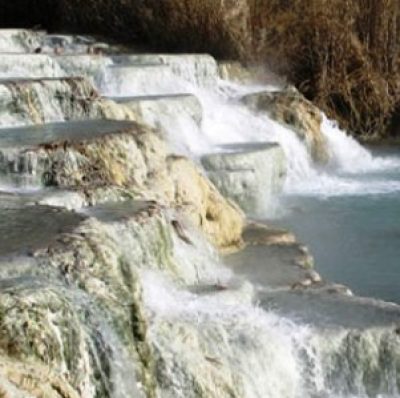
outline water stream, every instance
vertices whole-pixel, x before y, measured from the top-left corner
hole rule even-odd
[[[366,149],[325,118],[323,124],[323,131],[328,141],[332,159],[324,169],[314,165],[306,148],[294,133],[267,117],[253,114],[238,101],[241,95],[262,89],[221,82],[216,90],[185,86],[185,92],[194,92],[203,106],[203,120],[201,128],[188,124],[178,116],[176,124],[170,125],[171,140],[180,150],[196,159],[201,154],[220,150],[222,144],[237,142],[280,142],[288,160],[288,175],[283,195],[275,212],[264,216],[275,224],[292,229],[305,244],[309,245],[316,259],[316,268],[329,280],[343,283],[361,295],[399,302],[400,259],[399,230],[400,153],[375,153]],[[400,366],[396,337],[391,337],[390,326],[399,322],[399,310],[372,300],[337,300],[321,295],[300,296],[289,293],[260,293],[260,307],[226,306],[185,293],[175,292],[176,296],[164,295],[162,315],[180,319],[191,316],[207,336],[208,331],[228,318],[225,330],[230,330],[227,338],[242,346],[232,359],[245,374],[247,367],[252,369],[248,378],[253,390],[244,391],[243,396],[281,397],[333,397],[337,398],[376,397],[398,397],[398,373]],[[152,281],[152,292],[165,290]],[[149,302],[154,304],[158,301],[150,295]]]
[[[255,115],[237,100],[244,94],[261,90],[260,86],[243,86],[220,81],[217,89],[207,90],[185,86],[185,90],[196,94],[203,106],[203,120],[201,128],[185,123],[183,117],[176,119],[177,123],[170,126],[172,141],[176,143],[176,147],[195,158],[202,154],[220,150],[221,145],[236,142],[278,142],[284,149],[288,162],[288,174],[283,194],[274,213],[265,215],[265,219],[274,224],[294,230],[301,241],[310,246],[316,259],[317,268],[329,280],[339,282],[351,287],[357,294],[379,298],[400,303],[400,293],[398,286],[400,279],[400,226],[400,149],[377,150],[364,147],[325,117],[323,121],[322,131],[327,140],[331,159],[327,166],[319,167],[314,164],[305,146],[294,133],[266,116]],[[277,87],[264,87],[273,91]]]
[[[138,271],[143,290],[143,300],[149,320],[148,336],[157,366],[159,396],[168,398],[208,396],[225,396],[255,398],[399,398],[400,347],[398,332],[400,307],[376,300],[276,290],[267,285],[260,287],[238,277],[223,265],[214,251],[202,237],[196,237],[193,245],[172,241],[164,224],[159,226],[159,234],[163,235],[165,252],[172,251],[179,282],[163,271],[169,266],[156,256],[159,241],[150,242],[154,229],[142,230],[137,226],[131,230],[112,226],[103,227],[107,242],[114,242],[104,249],[118,260],[122,258],[136,272],[139,263],[144,268]],[[205,153],[221,150],[221,144],[252,142],[279,142],[288,159],[288,175],[279,205],[263,218],[294,230],[302,241],[310,246],[316,258],[316,268],[328,279],[344,283],[361,295],[400,302],[397,286],[400,279],[398,266],[400,230],[398,225],[400,180],[400,155],[396,152],[375,154],[364,148],[329,121],[324,119],[323,131],[329,142],[331,162],[323,168],[315,166],[305,146],[293,132],[264,115],[256,115],[240,103],[240,97],[250,92],[277,89],[272,86],[246,86],[218,80],[210,58],[205,61],[210,75],[201,76],[191,63],[173,64],[172,72],[149,57],[146,68],[123,66],[123,62],[105,71],[96,83],[103,94],[114,97],[145,96],[151,94],[194,93],[202,105],[203,117],[201,124],[197,123],[183,111],[173,115],[160,113],[159,123],[167,134],[174,150],[190,156],[196,161]],[[126,376],[125,359],[111,369],[117,384]],[[114,333],[104,329],[105,338],[119,351]],[[126,390],[122,388],[107,392],[110,397],[123,397]],[[218,283],[229,288],[219,293],[212,290]],[[189,82],[178,75],[196,77]]]

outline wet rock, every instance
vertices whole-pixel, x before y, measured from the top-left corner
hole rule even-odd
[[[181,239],[188,244],[193,244],[192,242],[185,232],[181,224],[178,220],[172,220],[171,223],[180,239]]]
[[[259,244],[266,245],[289,245],[298,242],[294,234],[286,230],[273,228],[261,223],[250,222],[246,226],[243,232],[243,237],[247,245],[255,245]]]
[[[181,78],[182,83],[187,82],[192,83],[201,87],[211,87],[216,84],[218,76],[218,65],[214,58],[207,54],[130,54],[112,57],[115,63],[121,65],[130,65],[134,64],[139,65],[167,65],[169,69],[175,77]]]
[[[120,107],[126,109],[126,115],[130,119],[144,124],[163,132],[166,136],[169,132],[171,136],[170,127],[175,120],[180,120],[200,126],[202,119],[202,107],[199,101],[194,95],[188,94],[177,94],[173,95],[142,96],[132,97],[112,97],[111,100],[117,102]]]
[[[48,55],[42,53],[41,47],[38,47],[30,53],[8,53],[2,54],[0,62],[0,77],[2,78],[36,79],[61,78],[66,76],[54,58]]]
[[[242,212],[232,203],[221,195],[215,186],[204,176],[200,172],[188,159],[182,157],[170,156],[168,160],[169,171],[174,185],[174,202],[178,205],[183,205],[182,209],[188,215],[195,225],[199,226],[216,246],[226,249],[240,246],[242,241],[241,235],[244,219]]]
[[[253,283],[258,286],[263,286],[274,289],[278,288],[290,289],[294,287],[309,287],[314,283],[311,277],[310,270],[306,269],[312,266],[313,261],[311,256],[302,249],[302,245],[298,243],[293,235],[272,229],[267,226],[260,223],[256,224],[252,223],[244,229],[243,236],[246,247],[241,251],[225,257],[224,262],[237,273],[244,276]],[[302,265],[307,263],[307,268]]]
[[[85,196],[83,192],[74,191],[52,190],[48,190],[44,191],[40,191],[36,194],[32,194],[32,203],[54,207],[64,208],[68,210],[72,210],[79,209],[83,207],[88,205]]]
[[[44,366],[46,365],[55,372],[60,372],[61,376],[60,381],[65,377],[71,390],[80,391],[83,396],[91,396],[93,386],[90,379],[93,371],[92,366],[89,361],[89,343],[86,333],[79,320],[79,314],[71,303],[60,291],[44,288],[32,291],[21,289],[18,293],[14,292],[10,293],[3,292],[0,296],[0,310],[1,316],[0,331],[0,347],[2,352],[6,352],[8,356],[22,362],[31,359]],[[8,378],[25,388],[35,390],[38,395],[41,386],[35,385],[33,376],[31,386],[25,384],[23,376],[18,380],[18,374],[8,374]],[[25,375],[27,383],[29,376]]]
[[[322,279],[319,273],[318,274],[315,270],[311,270],[308,272],[308,276],[310,280],[314,283],[321,283],[322,281]]]
[[[73,77],[77,76],[81,76],[87,79],[99,89],[100,89],[104,82],[105,74],[105,70],[112,65],[112,61],[109,57],[100,55],[90,54],[77,54],[63,54],[55,58],[55,60],[64,75]]]
[[[327,163],[329,159],[329,154],[326,140],[321,131],[322,116],[321,111],[305,98],[294,88],[289,88],[283,91],[261,92],[247,95],[242,99],[244,103],[257,112],[267,112],[270,117],[292,129],[306,145],[312,157],[316,162],[323,163]]]
[[[58,34],[46,34],[41,37],[40,43],[44,53],[52,54],[58,52],[63,54],[76,56],[89,53],[107,53],[111,51],[119,52],[119,47],[106,44],[107,43],[97,42],[95,38],[87,36],[68,35]]]
[[[246,68],[239,62],[231,61],[223,61],[218,63],[219,75],[222,79],[244,83],[252,81],[254,79],[254,75]]]
[[[0,93],[2,97],[0,104],[0,126],[14,126],[38,124],[43,124],[51,122],[74,121],[89,119],[93,120],[102,118],[135,121],[155,129],[166,138],[174,137],[178,141],[183,137],[175,137],[175,130],[170,127],[178,120],[195,128],[199,128],[202,118],[202,107],[195,96],[187,94],[182,94],[167,96],[127,97],[115,98],[115,101],[101,97],[88,80],[81,78],[70,78],[52,79],[46,78],[44,79],[7,79],[0,81]],[[93,73],[97,73],[97,67],[93,66]],[[64,59],[75,59],[69,56]],[[74,69],[70,64],[69,68]],[[76,63],[80,65],[80,61]]]
[[[290,233],[254,223],[248,224],[243,232],[244,216],[235,204],[223,197],[216,188],[188,158],[170,155],[157,114],[165,106],[165,113],[186,113],[199,125],[201,117],[195,98],[189,95],[118,100],[119,104],[100,97],[87,81],[78,79],[13,80],[0,82],[0,124],[45,124],[38,127],[0,130],[1,165],[3,174],[15,176],[27,175],[53,187],[24,195],[0,193],[0,396],[53,398],[138,397],[242,397],[265,396],[266,391],[277,397],[294,396],[305,389],[318,397],[309,365],[318,363],[318,381],[331,382],[338,375],[347,392],[354,388],[376,397],[378,388],[390,390],[385,384],[399,367],[398,307],[349,297],[347,287],[325,283],[311,268],[312,259],[307,249]],[[202,84],[215,81],[215,62],[203,57],[185,57],[157,55],[133,55],[114,59],[118,62],[153,62],[188,80]],[[98,81],[98,73],[107,68],[109,60],[92,54],[70,59],[62,50],[55,56],[62,73],[82,73]],[[252,167],[236,159],[236,148],[230,148],[234,160],[225,154],[209,163],[225,173],[241,173],[243,178],[256,174],[252,149],[245,153]],[[227,264],[257,285],[258,290],[220,266],[216,250],[204,239],[203,232],[214,245],[228,252],[246,245],[244,251],[226,256]],[[276,315],[280,314],[305,321],[307,329]],[[76,121],[56,126],[48,123],[65,119]],[[126,120],[145,122],[158,131]],[[76,122],[82,118],[93,118],[91,122]],[[263,182],[270,171],[263,168]],[[37,60],[49,61],[39,53]],[[124,121],[103,121],[105,117]],[[80,212],[67,212],[65,208],[76,209]],[[363,389],[354,386],[360,379]]]
[[[37,397],[50,398],[54,397],[71,398],[78,398],[82,396],[78,391],[73,388],[65,376],[51,370],[45,365],[35,362],[24,364],[6,357],[0,356],[0,393],[6,398],[18,398]]]
[[[53,78],[31,79],[14,79],[0,79],[0,126],[15,126],[39,124],[68,120],[96,119],[103,117],[102,112],[97,102],[95,101],[98,96],[97,92],[89,82],[82,78]]]
[[[319,290],[326,293],[336,295],[353,296],[353,293],[350,288],[344,285],[335,283],[331,283],[327,282],[329,283],[324,283],[319,286],[318,290]]]
[[[76,214],[63,211],[53,211],[49,208],[44,206],[35,207],[27,206],[28,200],[14,195],[3,195],[0,195],[0,233],[1,237],[0,252],[0,257],[31,253],[44,247],[54,240],[57,234],[69,232],[79,224],[83,217]],[[40,219],[40,224],[37,223]]]
[[[243,222],[241,212],[224,198],[218,191],[192,164],[188,159],[176,157],[168,157],[164,142],[151,130],[132,122],[112,121],[88,121],[80,122],[59,123],[27,128],[0,129],[0,140],[2,144],[1,171],[10,175],[29,174],[38,185],[57,186],[64,189],[77,187],[84,188],[88,202],[96,191],[90,191],[94,187],[118,187],[125,189],[138,196],[157,199],[171,205],[191,204],[191,219],[220,247],[234,246],[240,242]]]
[[[4,53],[8,52],[17,53],[31,52],[40,45],[41,38],[45,32],[41,32],[23,29],[0,29],[0,52]]]
[[[127,95],[136,95],[141,96],[163,94],[174,94],[182,92],[183,88],[173,84],[174,76],[168,65],[160,64],[148,64],[144,65],[136,64],[111,65],[107,72],[106,78],[102,87],[103,91],[109,96],[116,96],[123,91]]]
[[[41,126],[4,129],[0,130],[1,154],[1,171],[6,174],[17,173],[28,173],[34,176],[45,185],[55,185],[63,187],[74,186],[81,186],[105,183],[119,185],[123,185],[135,180],[139,184],[143,183],[144,162],[142,156],[136,160],[135,154],[141,155],[134,139],[139,130],[138,126],[130,122],[104,121],[87,121],[83,122],[58,123]],[[123,151],[125,158],[119,157],[118,151]],[[131,150],[132,159],[126,158]],[[125,159],[126,163],[122,164]]]
[[[87,209],[80,215],[42,206],[30,206],[22,199],[18,210],[22,216],[15,219],[15,212],[6,217],[17,206],[15,198],[1,200],[1,218],[9,233],[0,235],[0,266],[1,272],[0,291],[0,350],[1,354],[0,379],[6,392],[49,397],[56,391],[64,397],[126,396],[131,393],[138,397],[154,397],[155,386],[142,302],[139,270],[162,269],[178,278],[185,278],[192,283],[199,277],[193,264],[192,271],[181,266],[175,257],[172,238],[173,230],[166,211],[155,213],[149,211],[155,204],[146,202],[111,203]],[[24,240],[31,242],[33,238],[38,252],[34,259],[23,260]],[[14,252],[11,237],[18,235],[19,250]],[[64,219],[60,221],[61,229],[55,216],[74,220],[68,229]],[[29,372],[30,365],[37,369],[48,368],[46,373]],[[45,223],[47,218],[53,222],[50,226]]]
[[[202,163],[209,177],[222,193],[236,202],[246,213],[254,215],[264,214],[268,214],[273,206],[273,199],[282,189],[286,174],[286,161],[284,153],[280,146],[276,144],[266,143],[254,144],[236,144],[223,147],[227,152],[208,155],[202,157]]]

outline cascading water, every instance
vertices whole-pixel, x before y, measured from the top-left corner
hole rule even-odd
[[[400,367],[397,336],[390,330],[400,315],[397,310],[382,326],[365,331],[361,325],[348,328],[341,326],[322,326],[311,321],[292,321],[288,315],[272,312],[268,306],[255,307],[252,302],[257,296],[250,296],[241,289],[227,301],[219,295],[201,295],[173,285],[158,275],[151,273],[144,276],[144,298],[153,319],[151,339],[160,357],[178,356],[183,362],[164,362],[160,372],[173,380],[172,384],[162,386],[163,396],[190,397],[192,392],[182,389],[194,366],[199,369],[205,355],[214,367],[226,365],[233,373],[235,393],[244,397],[282,398],[317,397],[354,398],[359,397],[398,397],[398,373]],[[400,189],[397,181],[383,181],[372,184],[359,178],[359,174],[396,169],[399,165],[397,158],[377,158],[324,117],[322,131],[328,143],[330,162],[326,167],[316,167],[306,147],[293,131],[275,122],[266,115],[256,115],[238,101],[245,94],[266,89],[259,86],[245,86],[217,80],[213,87],[202,87],[179,78],[175,68],[173,82],[161,78],[147,87],[132,82],[121,91],[120,82],[114,87],[112,74],[107,77],[107,92],[111,95],[153,95],[154,84],[162,94],[181,92],[192,93],[201,101],[203,112],[201,127],[183,113],[170,115],[168,119],[163,119],[164,127],[174,148],[195,159],[206,153],[224,151],[221,146],[225,144],[251,142],[277,142],[282,146],[288,161],[288,175],[284,191],[289,197],[299,195],[329,196],[362,194],[367,186],[372,193]],[[211,364],[206,362],[199,378],[217,378],[220,388],[227,376],[209,369]],[[342,315],[343,326],[351,318]],[[362,311],[359,307],[355,306],[354,311]],[[212,259],[213,271],[217,267]],[[326,304],[331,308],[336,304]],[[270,91],[277,87],[268,87]]]
[[[247,93],[264,89],[275,90],[276,86],[245,86],[215,79],[213,87],[205,87],[201,85],[196,85],[181,78],[175,74],[167,79],[161,74],[158,78],[147,85],[143,85],[141,78],[128,80],[121,91],[120,75],[110,70],[106,74],[106,81],[101,89],[111,96],[132,95],[142,96],[154,94],[155,86],[159,92],[164,94],[185,93],[193,93],[200,101],[203,111],[203,118],[201,127],[195,126],[185,114],[177,114],[169,115],[170,119],[166,124],[171,144],[186,154],[196,158],[206,153],[220,151],[220,146],[225,144],[251,142],[277,142],[281,144],[289,161],[289,184],[316,175],[312,162],[305,147],[293,132],[266,116],[255,115],[238,100]]]
[[[184,113],[169,115],[169,120],[164,120],[163,124],[166,128],[175,149],[196,158],[204,154],[221,150],[220,146],[225,144],[249,142],[278,142],[284,150],[288,163],[288,174],[284,191],[289,194],[301,194],[325,196],[330,195],[351,195],[369,193],[391,192],[400,190],[400,183],[395,180],[375,180],[374,185],[367,181],[360,181],[356,176],[372,172],[398,169],[400,161],[394,157],[376,157],[324,116],[321,131],[327,142],[330,155],[330,161],[327,167],[319,167],[314,164],[309,152],[304,144],[293,131],[276,122],[266,115],[255,114],[240,102],[240,98],[249,93],[268,90],[272,91],[279,90],[280,86],[241,85],[216,79],[213,87],[206,87],[188,82],[176,75],[166,80],[162,74],[159,79],[147,87],[137,84],[133,81],[124,86],[123,92],[132,95],[148,95],[154,92],[154,85],[163,93],[189,92],[195,95],[201,103],[203,111],[203,120],[200,128],[193,123],[193,119]],[[107,90],[114,94],[121,93],[119,84],[114,85],[112,75],[108,77]]]
[[[249,93],[266,90],[279,90],[280,86],[262,86],[252,85],[246,86],[216,79],[213,87],[206,87],[189,82],[170,72],[166,65],[155,65],[164,73],[156,74],[157,78],[144,85],[141,73],[136,72],[136,78],[127,79],[133,67],[134,75],[137,67],[116,65],[119,71],[115,73],[112,68],[106,74],[106,79],[101,89],[111,96],[141,96],[152,95],[157,92],[165,95],[179,93],[193,93],[201,103],[203,111],[202,127],[195,126],[185,114],[176,114],[164,123],[170,135],[170,140],[174,146],[192,157],[197,157],[207,152],[220,151],[220,146],[225,144],[249,142],[278,142],[284,150],[288,161],[288,177],[286,186],[288,192],[297,192],[301,189],[315,190],[323,193],[332,183],[332,192],[336,189],[335,184],[347,183],[337,178],[337,171],[349,171],[354,172],[394,166],[393,162],[374,158],[369,152],[324,117],[322,131],[328,142],[331,159],[328,170],[318,169],[314,164],[307,149],[294,132],[264,115],[255,114],[240,102],[240,98]],[[122,89],[121,78],[126,75],[127,78]],[[130,71],[127,75],[120,71],[125,69]],[[164,75],[168,72],[168,80]],[[358,160],[356,166],[354,160]]]
[[[159,387],[163,397],[226,396],[249,398],[323,398],[398,397],[400,362],[398,333],[394,333],[400,310],[377,303],[355,303],[344,298],[338,304],[320,296],[309,300],[327,305],[314,311],[324,315],[340,304],[344,313],[337,324],[329,323],[338,316],[325,317],[322,323],[312,318],[295,318],[309,307],[309,303],[288,292],[264,292],[247,282],[239,281],[219,263],[211,248],[205,242],[195,241],[191,247],[177,241],[174,250],[181,279],[172,281],[159,271],[142,271],[143,298],[150,320],[149,338],[156,356]],[[248,142],[279,142],[288,159],[288,175],[285,188],[285,194],[307,196],[354,195],[369,187],[371,193],[399,189],[396,180],[373,184],[358,178],[358,174],[379,172],[398,168],[397,159],[376,158],[327,120],[323,122],[323,133],[328,140],[331,163],[324,169],[315,166],[305,145],[291,130],[275,122],[267,116],[254,114],[239,101],[240,97],[254,91],[273,90],[277,87],[244,86],[218,81],[215,68],[207,62],[207,75],[198,74],[190,83],[179,76],[193,76],[193,63],[181,65],[175,64],[171,71],[149,59],[143,67],[115,64],[113,68],[106,67],[105,73],[94,76],[101,91],[108,96],[142,96],[159,94],[194,93],[204,109],[201,126],[186,112],[160,114],[158,121],[168,135],[174,148],[197,159],[205,153],[222,151],[221,145]],[[132,231],[121,238],[124,228],[115,232],[115,242],[125,241],[127,263],[136,267],[133,247],[147,244],[148,236],[136,236]],[[353,314],[368,313],[374,308],[381,314],[377,325],[364,324],[362,320],[348,324]],[[267,294],[283,295],[281,308],[287,301],[290,308],[300,306],[299,311],[279,311],[268,303]],[[111,371],[127,379],[125,358]],[[214,292],[217,285],[228,287],[225,291]],[[121,382],[121,389],[114,396],[123,396],[125,387]],[[114,334],[106,337],[113,346]],[[54,120],[64,117],[54,111]],[[141,258],[146,259],[151,257],[146,251]],[[106,254],[115,254],[110,247]],[[22,69],[18,74],[26,76]],[[49,68],[53,70],[53,59]],[[151,247],[159,245],[157,240]]]
[[[399,338],[391,329],[390,320],[398,319],[399,310],[392,312],[375,304],[355,303],[350,301],[339,303],[344,309],[349,308],[359,314],[349,327],[338,327],[347,321],[339,311],[331,326],[328,318],[321,322],[302,322],[268,309],[264,302],[262,293],[257,293],[249,283],[237,280],[219,265],[214,258],[205,256],[203,260],[204,266],[219,281],[230,288],[223,292],[214,291],[212,279],[199,280],[190,290],[153,271],[145,271],[142,276],[145,303],[151,319],[150,339],[155,348],[156,358],[162,358],[158,371],[162,397],[198,397],[193,390],[187,389],[188,382],[194,373],[200,390],[208,388],[217,396],[229,385],[233,396],[275,398],[326,397],[342,398],[379,397],[398,397],[398,373],[400,366]],[[372,309],[382,312],[375,320],[376,326],[363,330]],[[257,297],[261,298],[260,305],[253,304]],[[186,252],[185,257],[190,259],[190,253]]]

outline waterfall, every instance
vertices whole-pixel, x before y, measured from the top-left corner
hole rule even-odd
[[[398,373],[400,367],[397,336],[392,332],[390,325],[364,330],[359,327],[353,329],[341,326],[323,327],[281,316],[267,307],[256,305],[258,299],[253,287],[247,283],[237,285],[233,292],[209,294],[189,290],[154,272],[143,273],[144,300],[151,318],[150,338],[155,350],[155,357],[160,361],[158,379],[162,396],[175,398],[196,396],[192,389],[188,389],[193,376],[199,384],[195,386],[203,393],[224,394],[230,389],[231,395],[244,397],[283,398],[318,397],[348,398],[375,397],[386,398],[398,396]],[[288,158],[288,176],[285,189],[288,194],[338,195],[362,193],[367,184],[354,179],[354,174],[386,168],[397,167],[394,161],[377,158],[324,117],[322,131],[328,142],[331,160],[326,167],[316,167],[305,146],[293,131],[277,123],[267,116],[254,114],[239,101],[240,97],[249,92],[265,89],[259,86],[245,86],[219,81],[211,88],[197,85],[175,76],[173,85],[164,85],[162,75],[158,84],[162,85],[160,92],[174,94],[177,90],[194,94],[200,101],[203,111],[201,125],[194,123],[184,114],[174,114],[162,119],[169,138],[174,148],[196,159],[205,153],[221,151],[224,144],[247,142],[279,142]],[[154,86],[137,85],[131,79],[132,85],[123,89],[131,95],[151,95]],[[208,265],[217,276],[221,267],[210,259]],[[109,76],[108,89],[114,87]],[[113,95],[120,93],[119,89],[111,90]],[[375,185],[373,189],[386,189]]]
[[[184,77],[191,74],[193,66],[188,69],[187,63],[183,62],[179,68],[175,64],[172,72],[165,64],[150,64],[154,76],[151,80],[144,77],[149,71],[122,64],[118,64],[106,72],[106,80],[102,84],[102,90],[111,96],[150,96],[156,92],[168,96],[184,93],[194,94],[201,103],[202,111],[202,120],[200,125],[193,120],[193,115],[187,112],[170,109],[157,112],[158,126],[162,126],[169,138],[172,148],[176,151],[196,159],[204,154],[221,151],[221,146],[225,144],[252,142],[278,142],[284,150],[288,163],[288,174],[284,191],[289,194],[323,195],[349,195],[362,194],[367,190],[373,193],[400,189],[396,182],[377,183],[373,187],[359,181],[354,175],[395,168],[399,166],[398,161],[393,159],[375,157],[324,115],[321,130],[327,141],[330,161],[326,167],[315,166],[305,145],[291,129],[276,122],[265,114],[256,114],[241,103],[240,97],[253,92],[278,90],[279,86],[242,85],[218,79],[214,75],[214,84],[210,85],[211,77],[206,75],[203,82],[188,81]],[[209,66],[206,72],[212,73]]]
[[[327,139],[332,158],[332,164],[340,171],[355,174],[359,173],[376,172],[388,170],[397,170],[400,166],[398,158],[389,156],[383,157],[377,156],[373,156],[370,151],[357,142],[356,140],[338,127],[336,123],[324,116],[322,126],[322,131]]]
[[[140,386],[134,376],[137,352],[126,355],[126,347],[132,347],[130,328],[144,319],[126,319],[127,314],[143,305],[148,329],[139,336],[135,344],[151,352],[150,369],[153,361],[158,396],[165,398],[231,397],[254,398],[391,398],[399,397],[400,348],[398,330],[399,308],[394,305],[336,295],[329,296],[326,292],[296,293],[288,286],[278,289],[268,286],[256,286],[227,269],[209,242],[199,233],[175,219],[171,209],[149,223],[116,220],[102,223],[100,217],[91,219],[80,233],[69,236],[74,245],[69,253],[60,255],[64,262],[63,272],[79,267],[74,278],[103,304],[101,312],[78,296],[68,297],[73,311],[80,307],[87,323],[80,327],[87,338],[93,374],[107,396],[121,398],[130,395],[141,396]],[[62,76],[78,71],[89,76],[103,95],[135,107],[139,119],[167,136],[172,152],[187,155],[197,162],[202,155],[226,150],[225,144],[255,142],[278,142],[286,155],[288,170],[284,193],[288,195],[352,195],[400,190],[400,182],[378,179],[381,170],[395,170],[400,166],[395,159],[375,157],[324,116],[321,131],[327,141],[331,159],[325,167],[315,165],[306,146],[292,130],[276,122],[266,114],[255,114],[240,101],[242,96],[253,92],[279,89],[279,87],[235,83],[219,80],[217,63],[209,56],[188,56],[181,62],[177,56],[158,55],[68,59],[41,55],[35,58],[40,65],[30,65],[28,57],[14,69],[15,59],[3,63],[0,76],[27,76],[27,70],[32,72],[30,76]],[[59,97],[64,92],[73,98],[73,89],[65,82],[36,83],[35,99],[40,105],[44,122],[98,117],[96,109],[76,108],[48,98],[54,84]],[[12,96],[6,89],[2,99],[7,109],[2,125],[25,125],[31,122],[19,108],[11,115]],[[26,193],[36,189],[34,174],[31,180],[14,181],[6,176],[0,179],[0,189]],[[0,161],[5,169],[22,170],[21,159],[13,157],[12,149],[6,149]],[[183,242],[172,227],[171,220],[191,238]],[[114,319],[103,318],[103,312],[114,311]],[[94,390],[89,379],[87,397],[94,396]],[[96,210],[86,208],[82,213],[95,217]],[[54,263],[58,267],[61,259],[55,256]],[[130,203],[119,212],[125,215]],[[280,306],[271,304],[271,296]],[[371,323],[365,323],[365,317],[371,317]],[[286,306],[297,310],[285,312]]]
[[[221,293],[204,290],[190,291],[176,284],[172,280],[153,271],[142,274],[145,304],[152,320],[149,334],[159,363],[158,376],[162,397],[196,397],[195,391],[186,389],[192,376],[197,380],[199,391],[211,391],[218,396],[229,386],[233,395],[249,398],[287,398],[320,397],[339,398],[398,397],[398,372],[400,368],[400,355],[397,336],[387,327],[377,327],[366,330],[324,325],[311,325],[281,316],[265,307],[253,304],[255,291],[250,284],[237,282],[233,288]],[[208,266],[221,273],[221,264],[209,261]],[[386,308],[379,308],[384,313]]]

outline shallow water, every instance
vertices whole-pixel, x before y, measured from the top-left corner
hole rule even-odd
[[[282,200],[285,215],[274,223],[292,229],[301,240],[309,246],[315,257],[317,268],[326,279],[346,284],[358,295],[370,296],[400,303],[400,167],[393,166],[382,170],[350,174],[335,175],[341,182],[337,191],[333,188],[331,192],[319,192],[307,190],[284,196]],[[400,160],[400,148],[391,149],[390,153],[379,153],[381,160],[390,159],[395,166],[394,159]],[[347,190],[339,189],[345,185]]]

